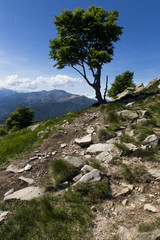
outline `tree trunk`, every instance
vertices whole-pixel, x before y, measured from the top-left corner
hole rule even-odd
[[[101,69],[98,69],[97,72],[97,74],[96,74],[93,86],[94,90],[95,88],[96,98],[100,104],[102,103],[106,103],[105,99],[103,99],[101,94],[100,87],[101,89],[100,83],[101,73]]]

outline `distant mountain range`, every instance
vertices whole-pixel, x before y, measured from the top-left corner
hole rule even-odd
[[[63,115],[69,112],[72,112],[81,110],[86,108],[90,106],[96,102],[95,100],[83,96],[71,94],[62,90],[41,91],[37,92],[23,93],[18,93],[18,92],[3,88],[4,89],[0,89],[0,123],[3,123],[8,117],[10,113],[15,111],[17,107],[21,104],[23,104],[30,107],[30,109],[34,110],[35,114],[35,119],[37,120],[41,120]]]

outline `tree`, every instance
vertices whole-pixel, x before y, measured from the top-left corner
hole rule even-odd
[[[133,82],[133,78],[134,72],[126,71],[120,75],[116,76],[115,79],[115,80],[112,85],[109,91],[108,92],[108,96],[113,98],[117,98],[115,97],[120,93],[121,93],[126,89],[129,87],[133,87],[136,85]]]
[[[57,27],[57,37],[50,41],[50,53],[51,59],[56,61],[55,67],[62,69],[67,66],[71,67],[78,72],[95,91],[97,100],[101,103],[105,103],[105,95],[103,99],[100,91],[101,85],[101,76],[102,66],[106,63],[110,63],[112,59],[114,52],[114,48],[113,43],[118,41],[119,37],[122,33],[122,27],[117,26],[116,20],[118,20],[119,12],[115,10],[111,12],[107,11],[100,7],[91,6],[86,10],[78,8],[73,11],[69,10],[63,10],[59,16],[55,16],[55,20],[54,22]],[[87,67],[91,72],[93,78],[91,82],[87,76]],[[107,82],[106,86],[105,93],[107,88]]]
[[[5,123],[8,129],[17,130],[27,127],[30,125],[31,125],[32,121],[34,117],[34,111],[29,109],[29,107],[28,106],[20,105],[17,109],[16,107],[16,111],[10,114],[9,118],[7,119]]]

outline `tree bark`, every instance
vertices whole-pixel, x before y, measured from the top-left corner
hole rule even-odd
[[[102,98],[102,95],[100,90],[101,86],[100,83],[101,73],[101,69],[98,69],[96,74],[95,77],[94,83],[93,86],[94,90],[95,88],[96,98],[100,104],[105,103],[106,103],[105,99]]]

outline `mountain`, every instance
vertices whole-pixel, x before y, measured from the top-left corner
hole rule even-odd
[[[17,107],[21,104],[23,104],[27,106],[30,106],[31,109],[35,111],[35,119],[37,120],[41,120],[54,117],[63,115],[69,112],[79,111],[92,105],[96,101],[83,96],[81,96],[69,93],[62,90],[41,91],[37,92],[23,93],[19,93],[11,90],[5,89],[1,89],[0,92],[0,121],[1,123],[5,121],[8,117],[11,112],[14,112]]]

